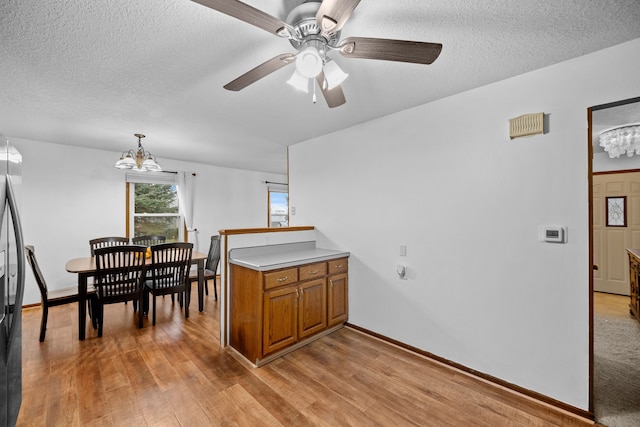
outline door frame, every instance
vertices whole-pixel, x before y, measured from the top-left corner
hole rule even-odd
[[[588,252],[589,262],[588,266],[589,270],[589,284],[588,288],[589,314],[589,358],[589,413],[595,414],[593,405],[594,401],[594,321],[593,293],[594,291],[593,264],[594,257],[593,240],[593,148],[592,127],[593,129],[592,115],[593,111],[596,111],[619,106],[633,103],[640,102],[640,97],[632,98],[594,106],[587,108],[588,128],[588,136],[587,140],[588,146],[588,201],[589,247]],[[617,172],[625,172],[621,170]]]

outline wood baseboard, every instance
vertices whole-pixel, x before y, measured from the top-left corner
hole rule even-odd
[[[369,330],[347,322],[345,326],[356,331],[410,352],[414,353],[435,362],[457,370],[473,377],[485,383],[489,383],[509,392],[515,393],[571,415],[591,421],[595,419],[594,413],[578,408],[537,392],[521,387],[485,373],[480,372],[460,364],[404,343]]]

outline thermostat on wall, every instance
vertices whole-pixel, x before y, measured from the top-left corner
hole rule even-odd
[[[566,243],[567,239],[567,227],[552,225],[543,225],[539,227],[539,240],[544,242],[557,243]]]

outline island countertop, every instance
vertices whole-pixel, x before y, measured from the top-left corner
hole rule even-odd
[[[229,263],[237,265],[258,271],[264,271],[273,270],[295,266],[303,264],[326,261],[334,259],[349,257],[350,253],[343,251],[319,248],[315,247],[315,242],[305,242],[301,243],[245,248],[237,248],[230,251],[229,258]]]

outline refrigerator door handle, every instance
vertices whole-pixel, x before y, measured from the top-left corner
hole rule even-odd
[[[19,216],[15,194],[10,176],[7,180],[7,199],[12,219],[13,227],[15,233],[17,258],[17,271],[18,275],[17,280],[15,300],[14,305],[21,308],[24,294],[25,270],[25,261],[26,263],[23,233]],[[12,342],[16,340],[13,326],[16,323],[12,322],[11,323],[8,339],[8,348],[10,348]]]

